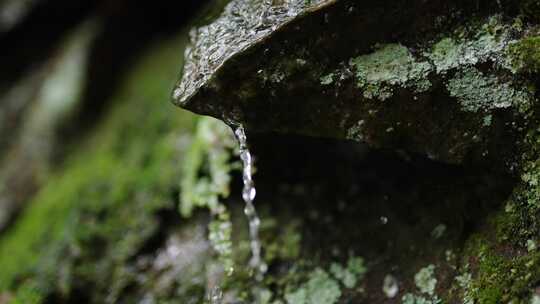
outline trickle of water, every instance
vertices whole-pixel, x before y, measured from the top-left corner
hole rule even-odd
[[[223,294],[222,290],[218,287],[214,287],[216,288],[213,288],[208,296],[209,300],[211,304],[222,304],[223,300]]]
[[[256,279],[261,281],[267,269],[267,266],[261,258],[261,243],[259,237],[259,231],[260,221],[253,203],[256,195],[256,190],[252,175],[253,169],[253,160],[247,144],[247,139],[244,128],[241,125],[236,128],[234,132],[239,144],[240,156],[243,166],[243,186],[242,197],[245,203],[244,212],[248,220],[249,224],[250,244],[252,255],[250,262],[250,266],[255,270]]]

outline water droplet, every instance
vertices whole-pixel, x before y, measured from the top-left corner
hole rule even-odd
[[[208,297],[211,303],[212,304],[221,304],[223,300],[223,293],[221,289],[220,288],[216,286],[217,287],[212,288]]]
[[[383,287],[382,289],[385,295],[389,298],[393,298],[398,294],[399,290],[398,283],[397,279],[393,276],[389,274],[385,276],[383,283]]]
[[[248,187],[243,190],[243,197],[244,201],[253,201],[256,195],[256,190],[257,189]]]
[[[251,155],[249,151],[246,150],[241,152],[240,157],[242,161],[248,164],[251,164],[252,160],[251,159]]]

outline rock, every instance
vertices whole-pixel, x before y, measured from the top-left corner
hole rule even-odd
[[[523,139],[524,120],[535,100],[530,81],[525,81],[516,74],[508,48],[528,36],[526,30],[512,22],[511,17],[519,3],[502,2],[498,5],[480,1],[475,5],[462,1],[399,1],[369,1],[361,3],[350,1],[299,1],[267,1],[259,4],[249,1],[232,1],[217,21],[192,32],[192,47],[185,52],[186,62],[182,78],[173,92],[173,99],[175,104],[198,113],[244,124],[250,132],[276,132],[354,140],[368,143],[372,146],[423,154],[431,159],[452,163],[494,164],[505,171],[512,171]]]
[[[535,83],[540,68],[535,25],[520,23],[508,1],[384,1],[350,6],[354,2],[273,0],[272,5],[290,4],[290,9],[264,12],[259,32],[236,33],[227,39],[249,39],[245,49],[234,49],[208,69],[207,79],[191,82],[193,94],[179,99],[184,104],[203,113],[244,123],[253,133],[274,131],[290,134],[247,134],[256,163],[257,209],[261,218],[261,240],[268,271],[262,282],[255,282],[249,265],[250,239],[241,199],[241,178],[233,138],[225,125],[214,119],[201,119],[185,111],[174,111],[166,102],[177,71],[174,64],[185,45],[184,36],[150,49],[146,56],[123,78],[111,84],[115,93],[107,105],[113,105],[82,145],[74,147],[70,159],[57,168],[16,221],[0,237],[0,300],[20,303],[75,302],[102,303],[202,303],[212,295],[223,294],[223,303],[374,303],[395,302],[418,303],[529,303],[539,281],[540,173],[540,128],[535,115],[535,92],[527,85]],[[519,175],[465,165],[455,166],[404,153],[372,149],[353,141],[365,141],[371,145],[418,152],[452,163],[494,160],[493,167],[511,168],[513,158],[518,158]],[[40,99],[28,103],[23,130],[32,139],[54,139],[50,132],[56,123],[37,120]],[[222,32],[211,24],[200,37],[207,51],[191,50],[186,81],[208,60],[213,41]],[[239,29],[267,3],[232,1],[223,18],[234,18]],[[24,155],[50,150],[22,144]],[[78,76],[60,81],[76,92]],[[349,26],[364,22],[377,30]],[[327,139],[292,134],[332,137]],[[512,151],[525,149],[523,156]]]

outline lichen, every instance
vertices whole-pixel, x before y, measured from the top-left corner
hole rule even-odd
[[[334,73],[330,73],[323,76],[321,76],[320,81],[321,84],[324,85],[329,85],[333,83],[334,81],[335,74]]]
[[[490,61],[499,66],[507,69],[509,65],[506,53],[506,49],[510,41],[510,26],[501,22],[501,17],[491,17],[487,22],[474,30],[474,34],[459,38],[445,37],[435,43],[423,53],[423,57],[415,56],[404,46],[400,44],[389,44],[378,46],[374,52],[351,59],[350,64],[356,72],[357,86],[363,90],[364,98],[385,100],[393,96],[393,91],[397,88],[409,88],[419,93],[429,90],[431,86],[429,75],[435,73],[444,75],[450,71],[460,68],[470,68],[478,64]],[[326,84],[325,82],[321,77],[321,83]]]
[[[361,280],[366,272],[367,272],[367,268],[365,267],[363,259],[360,257],[354,257],[349,259],[348,263],[346,268],[337,263],[332,263],[330,267],[330,271],[335,278],[341,281],[343,285],[347,288],[354,288],[359,280]]]
[[[471,288],[472,282],[472,276],[470,272],[465,271],[464,273],[460,275],[455,278],[459,286],[463,291],[463,296],[462,300],[463,304],[474,304],[474,300],[472,296]],[[468,269],[468,267],[465,268]]]
[[[405,304],[439,304],[443,302],[439,299],[431,299],[421,296],[415,295],[410,293],[406,293],[402,298],[402,303]]]
[[[444,74],[453,69],[464,67],[470,67],[480,63],[484,63],[490,61],[496,64],[504,67],[507,65],[505,53],[505,49],[511,40],[511,28],[509,25],[502,23],[500,16],[494,16],[489,19],[481,26],[473,30],[473,34],[467,36],[461,28],[461,35],[458,34],[456,38],[452,37],[446,37],[435,43],[431,49],[424,54],[433,64],[437,73]]]
[[[288,287],[288,291],[283,296],[288,304],[332,304],[337,303],[342,294],[342,286],[347,289],[352,289],[356,287],[359,281],[363,278],[367,271],[363,258],[353,256],[348,259],[346,266],[336,263],[332,263],[328,272],[321,268],[317,268],[307,274],[307,281],[296,288]]]
[[[435,293],[437,283],[437,279],[435,276],[435,265],[431,264],[417,271],[414,277],[415,286],[419,290],[421,294],[417,294],[412,292],[405,293],[401,299],[403,304],[438,304],[443,302]]]
[[[393,86],[408,87],[412,88],[418,92],[423,92],[429,89],[431,85],[427,77],[431,69],[430,63],[424,62],[417,62],[411,53],[405,46],[398,44],[387,44],[370,54],[364,55],[351,59],[350,65],[356,70],[357,86],[363,90],[364,97],[371,99],[375,98],[382,100],[388,99],[393,95]]]
[[[435,295],[435,289],[437,282],[435,275],[435,265],[431,264],[423,268],[414,276],[414,280],[417,287],[422,293],[425,293],[431,296]]]
[[[438,224],[432,231],[431,236],[436,239],[440,239],[444,234],[445,233],[447,228],[446,225],[442,224]]]
[[[458,67],[460,64],[460,59],[462,55],[460,46],[454,39],[450,38],[444,38],[437,43],[433,46],[431,51],[425,55],[432,61],[436,68],[437,73],[444,73],[450,69]]]
[[[337,281],[330,277],[328,273],[321,269],[315,269],[309,276],[309,280],[294,292],[285,294],[285,298],[288,304],[335,304],[341,296],[341,290]]]
[[[475,68],[469,68],[459,72],[452,78],[448,82],[447,86],[450,96],[457,98],[463,110],[469,112],[488,111],[496,109],[507,108],[514,106],[524,113],[532,105],[532,96],[527,90],[514,88],[512,83],[500,81],[497,77],[490,75],[486,75]]]

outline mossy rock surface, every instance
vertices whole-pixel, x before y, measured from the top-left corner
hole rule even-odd
[[[217,21],[194,32],[191,48],[186,53],[186,64],[183,75],[173,95],[176,104],[198,113],[244,124],[252,132],[274,132],[354,140],[381,147],[424,154],[433,159],[453,163],[495,163],[503,169],[510,170],[514,167],[526,126],[525,118],[535,100],[531,82],[516,75],[514,56],[507,50],[527,41],[530,34],[516,19],[518,2],[496,4],[449,1],[442,2],[370,1],[359,3],[349,1],[303,2],[250,5],[248,1],[233,1]],[[271,17],[276,13],[290,12],[286,20]],[[236,26],[238,31],[229,30]]]
[[[261,238],[268,270],[262,282],[255,281],[249,266],[249,237],[240,199],[240,178],[231,133],[223,123],[171,108],[166,102],[185,43],[182,38],[151,49],[114,96],[113,106],[92,136],[48,182],[10,230],[0,238],[0,302],[6,298],[15,303],[131,303],[149,301],[160,303],[204,303],[217,285],[223,292],[223,303],[300,304],[373,303],[534,303],[540,278],[538,244],[540,197],[540,131],[537,116],[536,70],[527,62],[535,60],[535,24],[518,23],[519,1],[450,1],[385,1],[359,4],[345,1],[290,1],[299,15],[273,29],[270,21],[264,38],[228,58],[181,104],[197,112],[244,123],[256,162],[257,206],[261,219]],[[208,58],[194,58],[193,49],[185,72]],[[367,23],[349,27],[351,19]],[[235,0],[224,18],[241,2]],[[421,12],[426,18],[412,18]],[[342,30],[343,37],[332,36]]]
[[[372,147],[392,150],[409,164],[415,164],[418,156],[451,165],[424,181],[420,176],[440,171],[424,164],[420,170],[406,169],[388,159],[373,162],[374,168],[392,163],[396,180],[379,177],[382,198],[356,193],[357,203],[343,203],[355,199],[342,194],[352,190],[337,185],[362,186],[362,177],[351,168],[342,168],[341,175],[328,173],[337,159],[346,159],[351,167],[355,155],[362,160],[365,150],[349,146],[343,154],[333,155],[339,145],[332,141],[306,149],[304,137],[271,145],[262,139],[260,145],[303,153],[295,162],[286,162],[286,155],[274,161],[307,179],[277,190],[267,185],[274,198],[260,198],[275,202],[275,195],[282,194],[299,205],[275,206],[268,211],[279,219],[292,216],[302,222],[299,258],[289,269],[280,261],[270,264],[269,284],[275,284],[270,297],[279,303],[311,303],[308,286],[312,279],[306,269],[320,268],[316,278],[325,277],[333,261],[346,261],[347,256],[360,255],[366,258],[369,270],[363,281],[350,290],[339,282],[341,275],[332,273],[323,280],[333,303],[528,303],[535,300],[539,279],[537,252],[539,203],[538,188],[538,84],[535,1],[445,1],[365,1],[291,2],[291,8],[280,1],[250,6],[249,1],[233,1],[217,22],[193,32],[191,48],[186,52],[184,73],[173,94],[175,104],[201,114],[210,115],[230,123],[242,123],[255,140],[269,136],[300,135],[363,142]],[[314,182],[310,166],[325,167],[328,180]],[[288,10],[293,12],[286,21],[263,17]],[[325,154],[325,160],[305,161],[309,152]],[[399,296],[389,296],[396,278],[399,283]],[[394,219],[374,216],[376,212],[394,213]],[[403,191],[391,186],[412,181]],[[231,24],[240,25],[238,32],[226,31]],[[273,158],[263,147],[259,156]],[[338,281],[340,293],[334,293],[334,279]],[[376,229],[378,220],[390,225]],[[417,172],[415,178],[398,172]],[[261,164],[261,168],[272,171],[272,165]],[[400,212],[399,203],[407,205],[406,211]]]
[[[166,299],[183,296],[183,303],[196,303],[205,294],[200,284],[174,274],[180,271],[194,275],[204,271],[208,248],[204,218],[194,219],[189,223],[181,221],[177,207],[177,199],[182,161],[190,143],[197,118],[192,114],[182,111],[172,111],[167,106],[168,93],[174,82],[176,70],[169,62],[178,62],[178,55],[185,45],[183,33],[181,38],[155,46],[132,70],[113,98],[113,107],[90,138],[78,150],[50,179],[13,226],[0,239],[0,290],[16,303],[68,302],[80,300],[91,303],[109,303],[137,301],[144,298],[146,291],[154,290],[156,299]],[[168,246],[189,252],[185,259],[169,257]],[[134,283],[138,286],[137,293],[126,292]],[[174,289],[183,279],[182,289]]]

